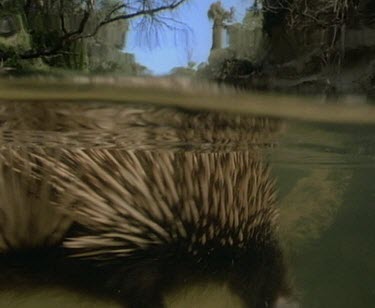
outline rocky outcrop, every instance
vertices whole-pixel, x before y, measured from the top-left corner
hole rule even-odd
[[[228,48],[231,52],[226,52],[229,56],[208,65],[216,67],[205,71],[219,71],[212,78],[252,89],[323,95],[331,99],[341,94],[365,94],[371,96],[375,95],[375,3],[370,0],[318,0],[313,2],[298,0],[288,1],[276,0],[257,1],[260,6],[250,9],[241,24],[235,24],[229,28],[230,43]],[[247,70],[239,70],[235,67],[247,67]]]

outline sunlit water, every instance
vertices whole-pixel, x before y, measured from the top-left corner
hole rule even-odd
[[[279,307],[372,307],[375,300],[375,181],[375,120],[367,119],[362,124],[354,114],[352,124],[348,116],[341,124],[339,118],[322,121],[323,115],[303,121],[294,116],[292,120],[276,116],[274,111],[271,117],[253,115],[250,108],[246,113],[208,111],[190,110],[188,104],[183,108],[176,109],[153,105],[77,102],[64,103],[16,102],[7,100],[0,103],[1,134],[0,139],[2,153],[42,148],[51,151],[65,149],[75,150],[88,149],[115,151],[154,151],[180,153],[216,153],[251,152],[254,159],[269,164],[272,177],[276,178],[278,196],[277,207],[280,213],[278,221],[278,235],[285,257],[292,292],[286,303],[279,303]],[[25,267],[8,268],[3,265],[6,278],[1,280],[0,307],[93,307],[118,306],[108,298],[96,298],[94,293],[84,294],[70,285],[50,283],[54,279],[38,270],[30,271]],[[203,285],[199,283],[165,295],[167,307],[242,307],[243,301],[231,292],[226,285],[216,284]],[[326,113],[325,105],[321,105],[321,112]]]

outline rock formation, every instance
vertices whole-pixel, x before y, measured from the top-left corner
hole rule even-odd
[[[308,94],[317,94],[332,98],[341,94],[364,94],[370,96],[375,95],[375,58],[374,54],[375,44],[375,4],[369,0],[325,0],[309,1],[295,0],[291,1],[275,0],[258,1],[258,5],[250,8],[242,23],[228,27],[229,39],[229,47],[221,60],[214,63],[216,70],[205,70],[217,72],[212,78],[225,81],[248,88]]]

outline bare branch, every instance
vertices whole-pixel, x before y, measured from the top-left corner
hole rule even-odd
[[[114,13],[118,11],[119,10],[113,10],[105,19],[98,23],[98,24],[92,33],[89,34],[81,37],[82,38],[86,38],[90,37],[95,36],[100,29],[104,26],[108,24],[116,21],[123,20],[133,19],[137,17],[144,16],[149,16],[154,17],[154,15],[162,12],[167,11],[173,10],[180,6],[182,4],[188,0],[177,0],[167,5],[161,6],[154,8],[149,8],[145,7],[141,10],[128,14],[124,14],[113,17],[110,16],[114,14]],[[121,9],[125,6],[120,6],[122,7],[118,9]],[[145,5],[147,1],[145,1],[144,3]]]
[[[156,16],[168,11],[172,11],[189,0],[182,0],[164,1],[160,2],[156,1],[142,0],[135,2],[135,8],[127,4],[118,4],[108,11],[102,19],[98,21],[92,32],[86,33],[88,22],[94,10],[91,0],[84,0],[87,6],[83,11],[82,17],[76,30],[70,31],[66,28],[65,17],[66,12],[64,0],[59,0],[60,8],[59,15],[61,30],[63,35],[58,39],[56,45],[46,48],[35,50],[30,50],[16,56],[22,59],[29,59],[52,56],[66,53],[66,46],[77,40],[89,38],[95,36],[101,28],[111,23],[121,20],[129,20],[142,17],[141,22],[148,27],[148,32],[157,25],[170,29],[185,31],[182,27],[183,24],[171,18],[163,17],[164,21]],[[4,52],[0,54],[0,58],[5,60],[16,55]],[[31,7],[32,0],[27,0],[25,6],[25,13]],[[167,21],[173,22],[176,26],[169,25]],[[161,4],[155,6],[155,2]],[[130,14],[125,12],[130,10]]]
[[[65,9],[64,0],[60,0],[60,22],[62,31],[65,36],[68,33],[65,25],[65,18],[64,13]]]
[[[79,25],[78,29],[75,31],[68,33],[64,36],[62,38],[63,41],[72,41],[81,38],[81,35],[84,31],[90,16],[90,12],[89,10],[85,10],[84,13]]]
[[[26,0],[25,3],[24,7],[25,15],[28,16],[29,14],[32,0]]]

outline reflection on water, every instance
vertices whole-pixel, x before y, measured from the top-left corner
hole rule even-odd
[[[341,281],[357,281],[339,270],[329,273],[323,264],[332,258],[332,249],[341,241],[345,247],[358,247],[357,240],[371,229],[356,230],[345,240],[341,240],[347,222],[353,214],[353,203],[357,203],[355,213],[366,223],[362,208],[374,202],[373,190],[355,188],[374,172],[374,127],[327,125],[288,122],[275,118],[148,106],[91,103],[3,102],[0,106],[1,135],[0,218],[0,245],[3,276],[1,283],[0,305],[19,301],[11,297],[22,295],[21,304],[27,307],[50,305],[59,298],[72,300],[70,307],[89,305],[92,295],[103,299],[103,307],[112,301],[132,307],[235,307],[348,307],[342,299],[339,306],[335,304],[337,284],[345,285],[348,296],[367,299],[360,307],[368,307],[375,297],[373,290],[360,291]],[[371,262],[363,260],[360,268],[375,271]],[[374,255],[374,250],[369,248],[356,257],[362,262],[363,254]],[[351,264],[337,254],[335,264]],[[362,271],[362,279],[371,279],[368,273]],[[325,290],[317,289],[320,283]],[[79,292],[77,297],[69,292]]]
[[[0,119],[3,129],[2,138],[7,145],[18,146],[23,146],[39,144],[44,147],[107,148],[133,150],[159,149],[184,150],[188,149],[197,150],[211,149],[217,147],[231,151],[240,148],[272,146],[272,138],[284,128],[281,121],[264,117],[255,118],[251,116],[245,116],[235,115],[229,116],[222,113],[198,112],[183,110],[177,111],[169,108],[145,107],[134,106],[129,107],[113,104],[90,104],[56,103],[52,105],[48,102],[41,103],[21,102],[23,103],[3,102],[1,106]]]

